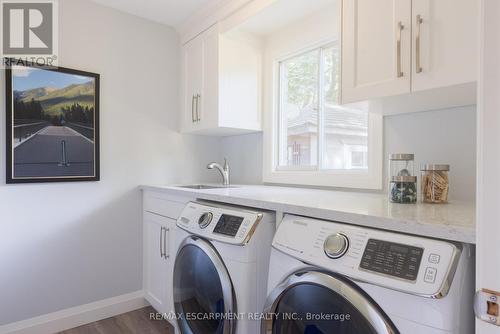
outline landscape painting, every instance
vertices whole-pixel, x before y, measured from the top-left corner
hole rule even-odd
[[[7,130],[7,183],[70,181],[99,181],[99,74],[63,68],[43,68],[25,64],[10,67],[6,70]]]

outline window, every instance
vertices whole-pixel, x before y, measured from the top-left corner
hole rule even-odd
[[[365,102],[347,105],[340,105],[340,51],[338,43],[334,42],[276,61],[277,78],[274,96],[276,113],[272,128],[272,148],[268,150],[272,156],[266,160],[264,181],[269,182],[368,188],[381,188],[382,170],[381,156],[382,152],[381,144],[382,132],[381,116],[370,113],[371,102]]]
[[[316,166],[318,162],[318,124],[317,119],[319,95],[318,86],[320,65],[318,59],[321,50],[316,49],[280,63],[280,92],[279,115],[280,126],[279,147],[279,167],[309,167]]]
[[[367,169],[366,160],[349,152],[367,152],[368,122],[368,111],[351,108],[343,108],[338,105],[339,85],[339,48],[334,44],[312,50],[279,62],[280,81],[279,102],[279,163],[278,168],[282,170],[291,169]],[[352,163],[354,157],[356,161]]]

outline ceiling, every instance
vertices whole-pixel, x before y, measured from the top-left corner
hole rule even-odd
[[[299,20],[327,7],[332,7],[338,5],[338,0],[278,0],[262,11],[239,26],[241,30],[260,35],[267,35],[291,23]]]
[[[140,17],[164,24],[171,26],[177,26],[182,23],[192,14],[204,6],[209,4],[218,2],[218,0],[91,0],[102,5],[120,10]]]

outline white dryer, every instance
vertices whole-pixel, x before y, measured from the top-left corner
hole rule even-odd
[[[251,334],[259,332],[260,321],[254,319],[253,314],[262,311],[267,295],[267,282],[271,244],[275,229],[275,215],[267,212],[259,212],[238,207],[231,207],[214,204],[189,202],[176,222],[179,229],[176,236],[178,248],[174,266],[173,281],[174,309],[177,314],[177,330],[183,334]]]
[[[472,297],[474,292],[474,259],[471,246],[432,239],[296,216],[287,215],[280,224],[273,240],[268,287],[269,293],[264,312],[268,315],[261,325],[261,333],[286,334],[302,333],[373,334],[401,333],[406,334],[474,334],[474,322]]]

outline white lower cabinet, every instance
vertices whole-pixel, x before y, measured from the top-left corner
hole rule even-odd
[[[174,257],[172,254],[175,237],[174,235],[175,231],[176,221],[172,219],[156,214],[144,211],[143,216],[143,277],[143,286],[145,293],[145,297],[150,304],[160,313],[167,313],[173,311],[172,280],[173,264]]]
[[[143,193],[143,289],[146,299],[158,312],[163,314],[168,313],[173,314],[174,310],[173,297],[173,268],[177,250],[175,244],[176,221],[186,204],[195,198],[179,196],[174,196],[154,191],[144,190]],[[175,321],[169,318],[169,321],[176,327]]]

